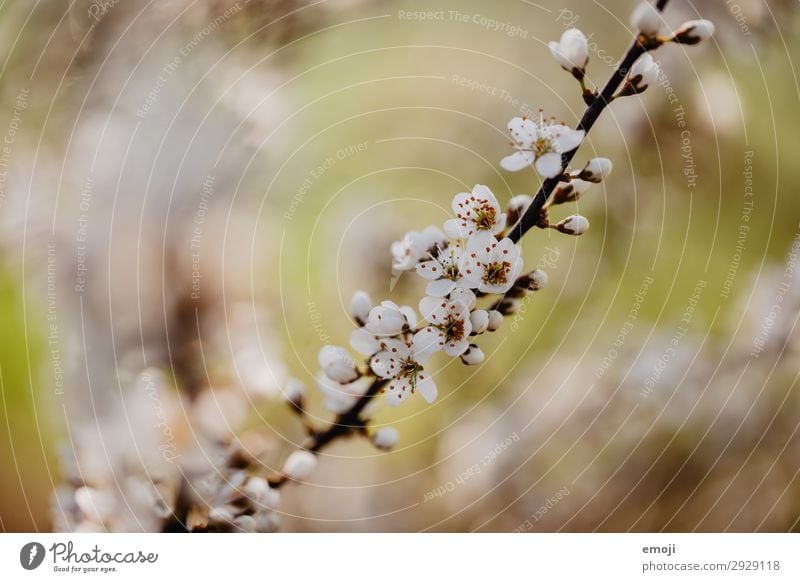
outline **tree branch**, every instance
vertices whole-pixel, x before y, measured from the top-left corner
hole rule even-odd
[[[602,113],[613,99],[614,94],[625,80],[630,68],[641,55],[660,46],[660,42],[655,43],[642,36],[637,36],[621,61],[600,93],[586,109],[576,129],[583,130],[588,133]],[[346,412],[339,414],[327,429],[312,436],[310,442],[305,449],[316,454],[326,446],[337,439],[351,434],[355,431],[364,429],[366,422],[360,416],[366,406],[380,391],[388,381],[377,378],[367,391]],[[560,181],[559,177],[545,180],[526,211],[507,236],[516,243],[537,223],[541,209]],[[567,167],[578,151],[579,147],[562,155],[562,172],[566,171]],[[270,480],[272,487],[281,487],[288,479],[285,475],[280,475]],[[662,12],[669,0],[658,0],[655,7]]]
[[[641,55],[661,45],[648,42],[647,38],[640,35],[635,38],[630,47],[601,92],[586,109],[576,129],[585,131],[587,135],[597,120],[613,99],[614,95],[624,81],[631,67]],[[526,211],[511,230],[508,236],[516,244],[539,220],[541,210],[556,187],[560,182],[560,175],[565,172],[569,164],[581,147],[580,146],[562,155],[562,170],[557,177],[545,179]],[[655,7],[662,12],[669,0],[659,0]]]

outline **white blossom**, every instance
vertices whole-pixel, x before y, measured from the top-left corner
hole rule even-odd
[[[240,530],[246,533],[254,533],[256,530],[256,523],[255,519],[251,516],[247,515],[240,515],[233,520],[233,524]]]
[[[371,440],[374,446],[379,449],[387,451],[391,450],[396,446],[399,439],[398,431],[393,427],[382,427],[373,434]]]
[[[487,240],[504,229],[505,225],[505,216],[495,196],[488,187],[479,184],[474,186],[471,193],[462,192],[456,195],[452,202],[452,209],[457,218],[448,220],[444,224],[444,231],[449,237],[459,239],[475,236],[479,236]]]
[[[471,288],[476,288],[483,293],[504,293],[510,289],[521,270],[523,265],[519,249],[508,237],[485,246],[480,245],[480,241],[469,240],[464,265],[464,278]]]
[[[415,344],[410,345],[398,340],[385,340],[385,349],[374,356],[370,362],[370,366],[374,373],[384,379],[390,380],[384,391],[389,405],[397,406],[403,403],[411,393],[418,391],[427,402],[431,403],[436,399],[438,392],[435,382],[423,369],[423,365],[430,355]]]
[[[470,320],[470,311],[466,304],[460,301],[453,301],[442,298],[427,296],[420,301],[420,310],[422,315],[431,325],[423,328],[415,334],[413,341],[416,348],[421,351],[430,354],[443,349],[447,355],[455,357],[464,352],[469,345],[468,338],[473,329]]]
[[[563,68],[569,72],[573,72],[577,69],[581,74],[585,69],[589,58],[588,41],[586,36],[579,30],[575,28],[570,28],[563,33],[559,42],[549,42],[550,51],[553,57],[559,64]]]
[[[631,21],[632,26],[638,31],[647,36],[653,36],[657,35],[662,23],[662,16],[653,3],[644,1],[637,6],[632,14]]]
[[[563,220],[556,225],[556,229],[563,233],[578,236],[584,234],[589,228],[589,221],[584,217],[580,215],[572,215]]]
[[[346,349],[341,347],[328,345],[323,347],[319,353],[318,359],[319,363],[327,377],[334,381],[341,383],[349,383],[358,379],[360,375],[352,358]]]
[[[286,460],[282,469],[282,473],[292,480],[303,480],[310,476],[317,464],[317,457],[312,453],[305,450],[297,450],[292,452]]]
[[[421,262],[417,267],[417,273],[425,279],[430,281],[426,287],[426,293],[433,296],[442,297],[447,295],[459,286],[467,284],[463,281],[462,265],[463,259],[463,250],[454,244],[440,250],[429,260]]]
[[[532,164],[540,175],[546,178],[554,178],[562,172],[562,154],[575,149],[580,145],[585,135],[584,130],[574,130],[561,123],[557,123],[552,120],[545,120],[541,114],[538,123],[526,117],[515,117],[508,123],[508,128],[517,151],[501,160],[501,166],[508,171],[519,171]]]
[[[427,257],[434,252],[436,248],[445,244],[445,238],[441,230],[432,225],[421,232],[411,231],[405,234],[403,240],[392,243],[391,247],[391,251],[393,258],[392,266],[394,270],[403,271],[413,269],[419,261]]]

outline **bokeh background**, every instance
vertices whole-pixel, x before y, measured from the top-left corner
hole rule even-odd
[[[576,83],[551,60],[546,44],[572,24],[591,37],[590,81],[602,85],[630,40],[631,0],[400,2],[254,0],[62,1],[4,2],[0,8],[0,129],[4,142],[0,157],[0,528],[5,531],[44,531],[74,527],[64,516],[77,474],[107,489],[128,518],[104,529],[151,530],[158,522],[138,509],[135,479],[158,474],[161,487],[175,487],[163,469],[165,450],[200,465],[231,438],[249,444],[267,472],[304,438],[279,393],[291,376],[307,384],[319,423],[330,419],[313,387],[317,352],[324,343],[346,345],[350,331],[349,298],[356,289],[399,302],[416,302],[424,286],[413,274],[392,279],[389,245],[405,232],[446,220],[453,195],[478,183],[489,185],[501,202],[538,188],[533,173],[502,173],[497,162],[510,151],[504,125],[514,116],[543,110],[574,125],[583,109]],[[612,104],[576,159],[600,155],[614,159],[615,173],[578,203],[593,227],[581,238],[534,230],[522,241],[527,266],[546,269],[550,286],[534,295],[516,319],[481,341],[487,360],[478,368],[442,363],[435,371],[441,398],[378,411],[373,422],[400,430],[399,448],[386,454],[355,438],[327,449],[309,484],[284,488],[281,515],[285,531],[793,531],[800,529],[800,365],[800,197],[797,60],[800,56],[799,17],[794,0],[672,1],[664,17],[672,26],[697,16],[715,21],[718,34],[700,47],[666,46],[655,54],[665,70],[662,85]]]

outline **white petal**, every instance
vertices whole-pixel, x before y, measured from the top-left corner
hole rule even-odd
[[[400,371],[400,363],[399,359],[389,352],[383,350],[371,358],[370,363],[370,367],[375,374],[382,378],[394,378]]]
[[[442,266],[437,260],[428,260],[430,261],[425,261],[417,265],[416,270],[417,274],[428,280],[435,280],[441,277],[444,271]]]
[[[434,323],[440,323],[440,321],[434,318],[434,314],[442,303],[446,301],[440,297],[432,296],[426,296],[420,301],[419,305],[420,313],[425,320]]]
[[[392,380],[385,388],[385,393],[387,404],[392,407],[396,407],[402,404],[408,397],[411,393],[411,386],[410,381],[406,378]]]
[[[571,151],[580,146],[585,136],[585,130],[574,130],[565,126],[563,126],[556,131],[554,133],[556,143],[561,152],[564,153]]]
[[[534,160],[534,154],[529,151],[518,151],[502,159],[500,164],[503,169],[513,172],[519,171],[531,165]]]
[[[553,178],[557,176],[561,173],[562,169],[561,155],[556,153],[548,153],[538,158],[535,163],[536,171],[542,176],[546,178]]]
[[[428,284],[426,288],[426,294],[437,297],[443,297],[450,293],[456,286],[456,283],[448,279],[439,279]]]
[[[531,120],[526,118],[516,117],[509,122],[507,126],[512,138],[517,145],[523,149],[530,149],[536,138],[536,124]]]
[[[419,331],[414,335],[412,348],[415,360],[416,362],[420,358],[425,361],[433,354],[442,349],[444,344],[444,335],[442,331],[434,327],[428,326]]]
[[[448,219],[443,226],[445,232],[449,238],[457,239],[466,238],[472,232],[472,228],[464,227],[460,221],[456,219]]]
[[[466,340],[461,340],[456,342],[450,342],[444,345],[444,349],[445,353],[449,356],[453,357],[460,356],[469,346],[469,342]]]
[[[420,372],[417,376],[417,384],[416,388],[426,402],[431,403],[435,401],[438,395],[438,389],[433,379],[425,372]]]
[[[352,331],[350,338],[350,345],[362,355],[371,355],[377,352],[380,348],[380,343],[376,336],[364,328],[360,328]]]

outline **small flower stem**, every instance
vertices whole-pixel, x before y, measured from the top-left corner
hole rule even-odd
[[[625,80],[631,67],[641,55],[660,46],[660,42],[642,42],[646,39],[637,35],[624,57],[615,70],[601,92],[586,109],[576,129],[585,131],[587,135],[601,114],[614,99],[615,92]],[[562,170],[557,177],[545,179],[528,208],[511,230],[507,236],[516,243],[532,228],[539,222],[540,212],[548,199],[560,181],[560,175],[566,171],[568,165],[579,150],[580,146],[562,155]],[[669,0],[659,0],[656,5],[657,10],[662,11]]]

